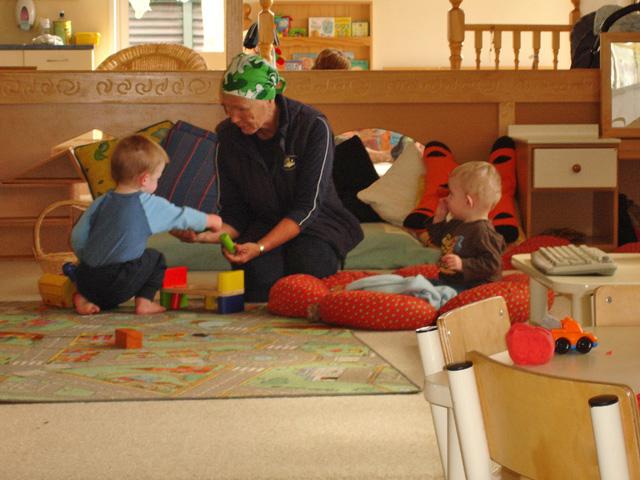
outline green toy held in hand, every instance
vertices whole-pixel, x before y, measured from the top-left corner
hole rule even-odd
[[[220,242],[225,250],[231,254],[235,254],[236,252],[236,248],[234,243],[230,236],[226,233],[222,233],[219,238],[220,238]]]

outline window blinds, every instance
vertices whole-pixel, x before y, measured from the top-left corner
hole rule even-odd
[[[152,0],[150,3],[151,11],[147,11],[142,18],[136,20],[133,8],[129,5],[128,19],[129,23],[129,45],[133,46],[145,43],[159,43],[182,44],[202,52],[204,41],[201,0],[191,0],[185,3],[174,0]]]

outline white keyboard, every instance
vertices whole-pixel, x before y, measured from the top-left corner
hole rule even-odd
[[[546,247],[542,247],[531,254],[531,260],[533,265],[546,274],[551,275],[613,275],[617,268],[617,266],[609,254],[597,248],[584,245],[575,245],[571,244],[566,246]]]

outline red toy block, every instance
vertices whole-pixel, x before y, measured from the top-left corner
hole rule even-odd
[[[171,267],[166,269],[165,272],[163,281],[162,288],[185,287],[187,286],[187,274],[188,268],[184,266],[179,267]]]
[[[115,344],[117,348],[126,349],[133,349],[142,348],[142,344],[143,336],[142,332],[132,329],[125,328],[123,329],[115,329]]]

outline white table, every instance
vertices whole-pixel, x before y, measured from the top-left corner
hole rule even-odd
[[[640,325],[631,327],[590,327],[585,330],[590,331],[598,337],[598,346],[585,355],[573,351],[564,355],[556,354],[548,364],[524,367],[534,371],[560,377],[625,384],[635,392],[640,393],[640,333]],[[465,479],[452,411],[452,405],[447,375],[446,371],[437,370],[438,352],[434,352],[424,366],[425,374],[424,397],[432,406],[433,420],[443,466],[449,480]],[[436,347],[435,340],[438,335],[437,328],[418,334],[421,355],[427,347],[433,351]],[[498,354],[501,360],[511,363],[507,353]]]
[[[525,273],[529,276],[530,296],[530,321],[537,323],[541,321],[547,310],[547,290],[551,290],[557,293],[568,295],[571,301],[572,316],[583,325],[592,325],[592,294],[596,288],[603,285],[640,284],[640,254],[632,253],[612,253],[611,256],[618,266],[614,275],[608,276],[595,275],[591,276],[554,276],[545,274],[532,265],[530,254],[516,254],[511,259],[511,263],[516,269]]]

